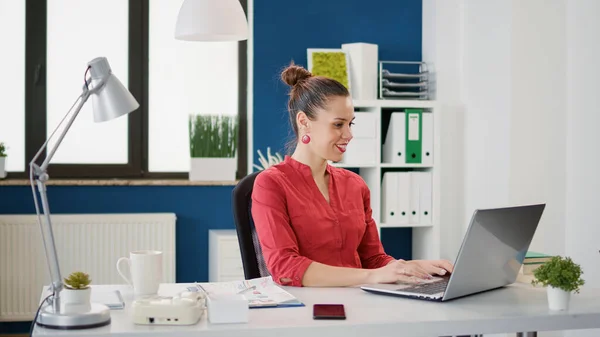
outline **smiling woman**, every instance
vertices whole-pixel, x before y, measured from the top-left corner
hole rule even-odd
[[[364,180],[356,173],[329,165],[328,161],[340,162],[352,137],[351,127],[354,117],[354,108],[348,91],[344,85],[334,79],[313,75],[304,68],[291,64],[281,75],[283,81],[291,87],[288,106],[291,127],[296,135],[293,154],[285,157],[283,162],[272,166],[260,173],[255,180],[252,196],[252,215],[267,268],[275,281],[283,285],[300,286],[353,286],[366,283],[412,282],[430,278],[432,274],[452,272],[452,265],[446,261],[409,261],[397,260],[384,252],[373,215],[370,191]]]

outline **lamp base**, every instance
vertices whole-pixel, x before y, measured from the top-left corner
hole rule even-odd
[[[84,329],[100,327],[110,324],[111,319],[110,314],[110,309],[105,305],[96,303],[92,303],[84,309],[70,310],[67,312],[55,312],[51,304],[45,306],[41,308],[36,324],[46,328],[67,330],[72,329]]]

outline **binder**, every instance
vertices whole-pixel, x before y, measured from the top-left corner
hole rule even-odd
[[[410,224],[410,206],[411,177],[410,172],[395,172],[398,176],[398,183],[397,187],[398,193],[398,198],[397,200],[398,204],[398,208],[400,212],[400,216],[398,224]]]
[[[395,225],[402,224],[408,224],[410,216],[410,187],[411,179],[410,172],[385,172],[383,176],[382,185],[382,194],[383,198],[382,203],[382,222]]]
[[[420,224],[420,192],[421,184],[420,180],[421,172],[409,172],[408,174],[410,177],[410,187],[409,192],[410,196],[409,203],[409,223],[414,224]]]
[[[422,109],[405,109],[406,117],[406,129],[405,133],[406,137],[406,163],[419,164],[422,162],[421,155],[422,157]]]
[[[403,112],[393,112],[391,115],[389,124],[383,147],[383,163],[391,163],[402,164],[406,163],[405,155],[406,145],[406,114]]]
[[[418,223],[422,225],[428,225],[432,224],[432,208],[433,202],[432,195],[433,191],[432,172],[430,171],[424,171],[420,172],[413,172],[419,185],[419,199],[417,200],[419,204],[419,210],[420,214]]]
[[[434,132],[434,128],[433,113],[422,113],[422,164],[432,166],[433,164],[433,158]]]
[[[398,223],[400,217],[400,213],[397,202],[398,198],[398,176],[396,172],[387,172],[383,174],[382,187],[382,193],[383,199],[381,203],[382,222],[389,224]]]

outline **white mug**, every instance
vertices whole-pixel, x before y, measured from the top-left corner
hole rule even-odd
[[[147,250],[131,251],[129,258],[125,257],[119,258],[116,264],[117,271],[126,282],[133,287],[135,295],[150,295],[158,293],[159,284],[162,282],[163,264],[163,253],[159,251]],[[125,275],[121,268],[123,262],[127,262],[129,269],[129,276]]]

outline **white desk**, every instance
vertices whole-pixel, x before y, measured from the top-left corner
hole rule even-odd
[[[600,290],[583,289],[581,294],[573,296],[570,310],[566,312],[548,312],[545,289],[536,289],[526,285],[516,284],[505,288],[443,303],[430,302],[371,294],[356,288],[285,288],[305,303],[304,307],[250,309],[250,323],[219,325],[207,323],[205,314],[198,324],[191,326],[149,326],[135,325],[130,322],[128,309],[132,299],[131,291],[126,286],[95,286],[121,289],[126,300],[126,309],[111,311],[112,322],[109,326],[87,330],[65,331],[35,327],[34,336],[122,336],[180,337],[195,336],[210,337],[233,336],[256,337],[287,336],[310,337],[323,336],[331,337],[342,336],[437,336],[558,330],[600,328]],[[340,303],[345,305],[347,317],[345,321],[312,320],[312,305],[316,303]],[[170,296],[183,288],[187,284],[162,284],[159,295]]]

